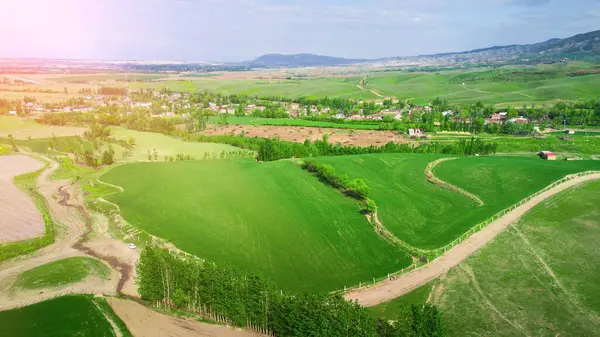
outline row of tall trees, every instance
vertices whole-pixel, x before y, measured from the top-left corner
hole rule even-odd
[[[312,142],[308,139],[303,143],[283,141],[276,138],[253,138],[241,136],[224,135],[220,136],[207,136],[199,134],[193,135],[183,134],[183,139],[201,142],[216,143],[223,143],[257,152],[257,160],[262,161],[271,161],[289,158],[304,158],[320,156],[329,156],[376,153],[437,153],[461,155],[485,155],[497,153],[497,143],[487,142],[474,137],[468,140],[462,139],[457,142],[444,143],[434,142],[417,146],[390,142],[381,146],[372,145],[367,147],[353,146],[347,146],[339,143],[335,144],[329,143],[325,135],[323,139]]]
[[[143,299],[166,308],[175,308],[200,313],[215,313],[228,318],[233,325],[243,327],[250,325],[267,330],[280,337],[295,336],[379,336],[383,337],[402,336],[444,336],[442,316],[439,310],[434,306],[415,307],[398,316],[393,324],[372,318],[365,308],[354,302],[345,301],[341,295],[317,294],[304,293],[291,295],[283,294],[268,280],[258,275],[241,273],[231,268],[221,267],[209,262],[171,253],[166,250],[148,246],[142,253],[137,265],[138,283],[138,290]]]

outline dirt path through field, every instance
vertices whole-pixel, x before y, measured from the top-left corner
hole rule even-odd
[[[442,180],[433,174],[433,169],[440,164],[447,161],[455,160],[458,158],[450,157],[448,158],[441,158],[431,162],[426,166],[425,173],[426,179],[432,183],[437,185],[441,187],[455,192],[463,195],[467,197],[476,202],[479,206],[483,206],[484,202],[477,196],[459,187]]]
[[[344,297],[349,300],[358,300],[363,306],[373,306],[393,299],[403,295],[428,282],[440,276],[463,261],[491,241],[511,224],[515,222],[528,211],[540,203],[560,192],[584,182],[600,179],[600,173],[588,175],[574,178],[552,188],[532,198],[504,216],[489,224],[481,230],[449,250],[443,255],[437,258],[426,265],[389,281],[385,281],[374,286],[350,291]]]
[[[114,298],[106,298],[109,304],[113,310],[121,319],[126,325],[129,331],[136,337],[152,337],[159,336],[182,337],[202,336],[209,337],[215,336],[224,337],[251,337],[264,336],[259,334],[229,327],[198,322],[191,319],[187,319],[169,316],[164,314],[153,311],[142,305],[133,301]]]
[[[54,221],[60,226],[55,242],[31,254],[22,256],[0,263],[0,306],[4,309],[41,301],[66,292],[105,294],[114,294],[122,291],[128,295],[137,296],[137,291],[133,279],[135,262],[139,259],[139,252],[128,249],[122,241],[114,239],[103,233],[94,232],[95,236],[89,237],[92,230],[90,215],[84,207],[82,194],[78,187],[70,184],[66,181],[55,181],[50,178],[59,165],[49,158],[29,153],[33,157],[37,157],[49,162],[50,166],[39,176],[37,183],[39,192],[46,198],[49,211]],[[100,282],[96,280],[86,280],[61,289],[45,289],[41,291],[20,291],[15,293],[11,291],[11,285],[21,273],[32,268],[54,261],[75,256],[90,256],[101,260],[112,267],[111,279]]]

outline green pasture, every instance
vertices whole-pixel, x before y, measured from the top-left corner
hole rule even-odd
[[[6,145],[0,145],[0,155],[8,154],[12,152],[12,148],[10,146]]]
[[[24,140],[44,138],[49,138],[53,136],[59,137],[64,136],[70,136],[81,135],[85,129],[76,127],[62,126],[54,126],[39,124],[33,119],[9,116],[0,116],[0,137],[8,137],[8,135],[12,135],[16,139]]]
[[[34,337],[58,336],[65,337],[85,336],[96,337],[131,336],[125,325],[110,308],[105,299],[82,295],[69,295],[41,302],[25,307],[0,312],[0,337]],[[109,317],[119,327],[120,333],[116,334],[105,315]]]
[[[600,169],[600,161],[550,162],[535,158],[509,157],[465,157],[439,164],[434,171],[439,178],[465,189],[478,196],[485,202],[485,206],[479,206],[472,200],[462,195],[430,183],[425,179],[424,170],[428,163],[442,157],[441,155],[415,154],[372,154],[362,155],[317,158],[319,162],[331,164],[340,174],[346,174],[351,178],[361,178],[372,188],[371,198],[377,203],[379,217],[383,224],[397,237],[410,245],[423,249],[431,249],[440,247],[452,241],[476,224],[485,220],[497,212],[542,189],[546,186],[568,174],[593,169]]]
[[[202,159],[205,153],[219,153],[222,151],[236,151],[240,149],[228,145],[220,144],[192,142],[188,142],[161,134],[155,133],[135,131],[122,128],[113,128],[111,132],[114,138],[119,139],[127,140],[131,137],[135,139],[136,143],[132,156],[123,157],[123,153],[125,149],[113,143],[115,151],[115,159],[129,161],[147,161],[149,149],[153,154],[155,148],[158,155],[158,161],[164,161],[164,156],[175,156],[179,153],[186,155],[190,155],[196,159]]]
[[[222,79],[206,78],[190,80],[170,81],[147,83],[131,83],[129,87],[136,88],[168,88],[174,91],[189,92],[208,90],[230,94],[243,94],[251,96],[274,96],[294,98],[299,97],[322,98],[322,97],[341,98],[368,99],[377,99],[378,97],[369,91],[358,88],[360,77],[340,78],[330,77],[332,78],[318,78],[298,80],[268,80],[246,79]]]
[[[212,160],[160,163],[138,163],[118,166],[99,178],[103,181],[122,186],[125,192],[109,195],[104,198],[119,205],[124,218],[133,225],[171,242],[184,251],[217,263],[264,275],[286,290],[296,291],[307,290],[329,291],[371,280],[410,265],[411,261],[406,253],[390,245],[377,235],[360,211],[357,203],[324,184],[289,161],[259,163],[249,159],[239,160]]]
[[[316,121],[300,119],[282,118],[266,118],[244,117],[227,117],[227,123],[231,125],[262,125],[285,126],[317,127],[324,128],[356,129],[375,130],[382,124],[362,124],[338,123],[323,121]],[[221,117],[210,117],[210,122],[217,124],[222,122]]]
[[[42,265],[26,271],[19,276],[12,287],[20,289],[40,289],[57,287],[81,281],[90,276],[103,278],[105,279],[109,277],[110,271],[108,267],[98,260],[86,257],[74,257],[55,261]]]
[[[520,153],[522,152],[537,153],[541,151],[552,151],[564,154],[578,154],[591,155],[600,153],[600,136],[586,136],[569,136],[562,134],[568,139],[561,139],[555,135],[550,135],[544,138],[518,137],[503,137],[492,140],[498,144],[498,153]]]
[[[560,100],[571,100],[597,98],[600,94],[600,75],[589,75],[583,76],[550,78],[537,80],[533,79],[525,79],[519,82],[498,81],[483,77],[480,81],[461,81],[457,72],[429,73],[416,73],[396,72],[376,74],[369,78],[367,88],[376,90],[387,96],[394,96],[402,100],[408,100],[417,104],[426,104],[436,97],[458,104],[471,104],[480,101],[485,104],[513,105],[554,103]]]
[[[597,271],[600,266],[600,253],[597,249],[597,238],[600,234],[600,182],[596,181],[575,187],[556,195],[534,208],[517,223],[459,266],[451,269],[447,275],[435,281],[431,301],[442,309],[445,316],[445,323],[450,336],[596,336],[600,330],[600,300],[597,295],[600,291],[600,276]],[[371,309],[377,317],[392,317],[409,302],[410,298],[401,297]],[[428,293],[433,287],[429,284],[416,290],[415,293]],[[419,297],[423,304],[428,295]]]

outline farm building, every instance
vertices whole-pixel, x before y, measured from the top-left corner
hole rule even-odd
[[[421,129],[417,128],[418,129],[414,129],[410,128],[412,129],[408,129],[408,132],[409,136],[418,136],[423,135],[423,133]]]
[[[543,159],[546,160],[556,160],[556,156],[553,152],[547,151],[542,151],[537,154]]]

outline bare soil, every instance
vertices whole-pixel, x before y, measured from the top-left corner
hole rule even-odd
[[[26,193],[20,190],[13,182],[13,177],[23,174],[36,171],[44,167],[43,163],[39,161],[26,156],[18,155],[0,156],[0,243],[19,241],[30,239],[43,235],[45,232],[45,226],[43,218],[36,206]]]
[[[182,337],[202,336],[241,337],[262,336],[262,335],[244,330],[198,322],[191,319],[178,318],[156,312],[140,304],[133,301],[114,298],[106,298],[109,304],[113,310],[121,319],[126,325],[129,331],[136,337],[152,337],[159,336]]]
[[[138,296],[134,282],[134,266],[139,257],[139,251],[128,249],[125,243],[109,236],[107,232],[95,232],[94,236],[89,235],[92,229],[89,214],[83,206],[82,194],[78,187],[70,184],[66,181],[54,181],[49,179],[53,172],[59,167],[57,163],[48,158],[31,154],[43,158],[51,163],[49,168],[42,172],[37,182],[39,192],[45,197],[53,220],[60,226],[55,242],[33,253],[15,258],[0,264],[0,304],[2,309],[6,309],[33,303],[67,293],[115,294],[122,291],[131,296]],[[100,259],[106,264],[111,266],[112,273],[110,279],[99,282],[95,279],[89,279],[62,289],[48,289],[41,291],[19,291],[15,293],[10,291],[10,286],[21,273],[34,267],[58,260],[75,256],[90,256]]]
[[[239,135],[243,132],[248,137],[256,137],[271,138],[277,136],[282,140],[301,143],[308,139],[312,141],[322,139],[323,135],[327,135],[330,143],[340,143],[344,145],[365,146],[373,145],[378,146],[384,145],[391,141],[397,143],[409,143],[409,141],[397,133],[389,131],[363,130],[324,128],[288,126],[259,126],[237,125],[229,125],[225,126],[219,126],[208,129],[202,133],[209,135]]]
[[[349,291],[344,297],[349,300],[358,300],[363,306],[374,306],[401,296],[442,275],[452,268],[458,265],[470,256],[483,247],[506,229],[510,225],[514,223],[528,211],[540,203],[560,192],[584,182],[600,179],[600,173],[576,177],[552,188],[526,202],[504,216],[489,224],[481,230],[449,250],[444,254],[424,266],[402,275],[392,280],[382,282],[373,286]]]

